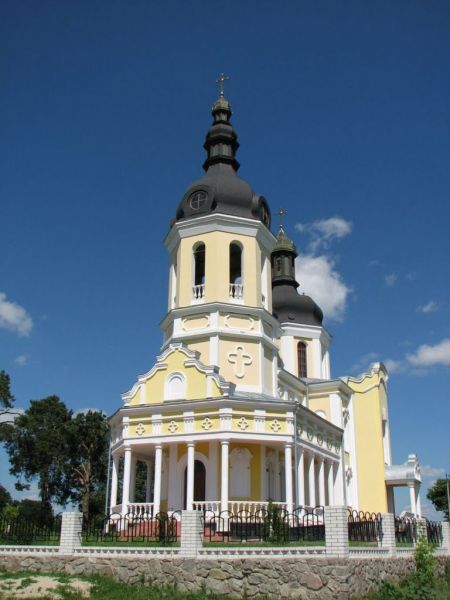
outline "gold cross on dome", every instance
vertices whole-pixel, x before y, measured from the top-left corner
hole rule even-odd
[[[280,228],[284,229],[284,218],[287,213],[287,210],[282,208],[280,208],[277,212],[276,214],[279,216],[280,222]]]
[[[220,98],[223,98],[224,96],[224,83],[225,81],[230,79],[230,77],[221,73],[216,81],[217,85],[218,83],[220,94]]]

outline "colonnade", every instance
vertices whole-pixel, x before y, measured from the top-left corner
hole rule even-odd
[[[280,446],[259,444],[261,451],[260,459],[261,463],[259,501],[264,502],[270,497],[277,501],[283,498],[289,513],[296,506],[322,506],[344,503],[344,486],[342,474],[342,467],[339,462],[326,458],[310,449],[284,443],[284,464],[280,464],[279,457]],[[163,445],[153,445],[154,458],[139,459],[147,463],[146,503],[152,502],[154,515],[160,511],[161,503],[163,460]],[[171,471],[177,464],[177,447],[184,444],[186,448],[186,510],[193,510],[194,503],[195,441],[170,444],[169,489],[173,491],[177,474]],[[210,463],[209,468],[217,470],[221,484],[219,497],[206,498],[207,501],[213,501],[220,505],[220,511],[229,510],[230,492],[230,440],[218,440],[210,444],[220,444],[220,473],[218,464]],[[123,515],[128,511],[129,504],[134,502],[135,478],[137,457],[130,446],[125,446],[124,453],[123,482],[121,503]],[[119,461],[120,455],[113,454],[111,484],[111,511],[117,504]],[[276,457],[275,472],[275,480],[270,491],[267,475],[266,463],[268,449]],[[210,491],[215,497],[218,490]],[[153,482],[153,498],[150,497]],[[176,510],[184,507],[176,505]]]

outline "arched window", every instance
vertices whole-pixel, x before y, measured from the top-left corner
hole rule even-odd
[[[230,297],[236,300],[239,300],[243,298],[242,260],[242,248],[240,244],[233,242],[230,244],[229,257],[229,293]]]
[[[204,298],[205,286],[205,243],[200,243],[194,246],[193,254],[194,266],[193,289],[193,296],[194,300],[200,300]]]
[[[166,385],[165,394],[166,399],[183,399],[185,396],[185,380],[184,376],[180,373],[173,373],[168,376],[166,381]]]
[[[307,345],[303,342],[299,342],[297,346],[298,373],[298,377],[307,377]]]

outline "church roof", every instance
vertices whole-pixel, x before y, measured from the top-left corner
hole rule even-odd
[[[264,197],[257,194],[246,181],[236,174],[240,165],[236,158],[236,152],[239,147],[237,135],[230,121],[232,113],[231,106],[224,96],[222,91],[219,98],[212,107],[213,122],[207,133],[204,147],[207,152],[207,157],[203,165],[206,174],[190,184],[178,206],[174,221],[196,218],[211,213],[217,213],[261,220],[269,229],[271,220],[269,205]]]

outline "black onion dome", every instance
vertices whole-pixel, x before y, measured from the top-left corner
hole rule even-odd
[[[248,183],[236,174],[239,167],[235,154],[239,146],[237,135],[229,121],[232,113],[230,105],[222,95],[214,104],[212,110],[214,121],[207,133],[204,147],[208,154],[203,166],[206,171],[205,175],[191,184],[184,195],[177,209],[175,221],[203,216],[212,213],[217,213],[261,220],[270,229],[270,209],[265,198],[256,194]]]
[[[310,296],[296,292],[299,285],[295,278],[295,259],[298,255],[295,245],[286,235],[282,227],[280,227],[276,244],[271,256],[272,268],[272,303],[273,313],[280,323],[289,322],[301,324],[321,326],[323,319],[323,312]]]

